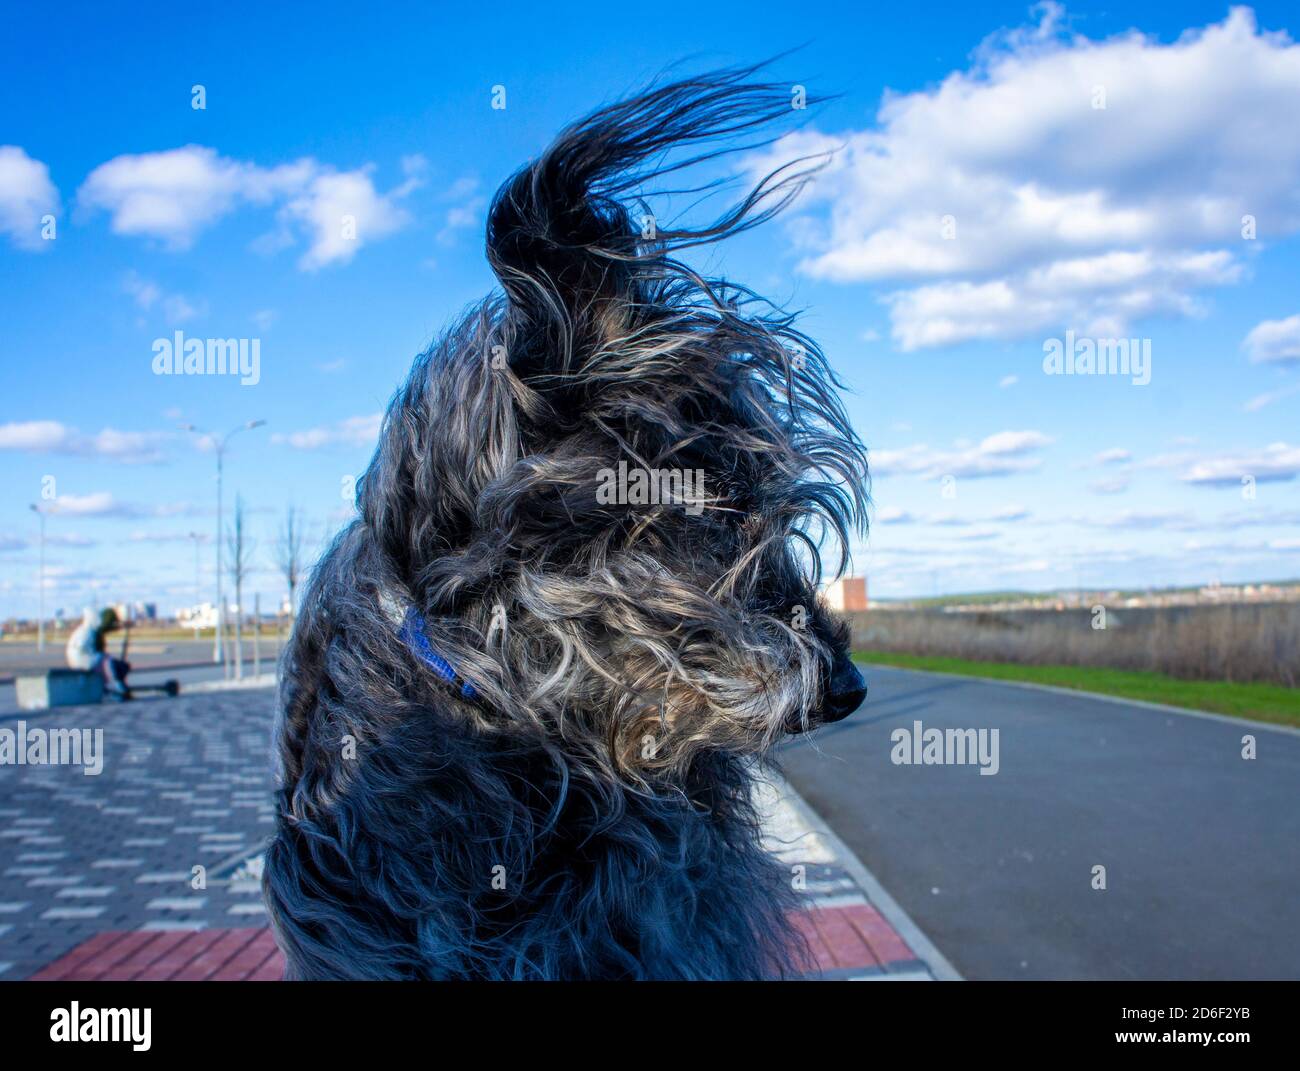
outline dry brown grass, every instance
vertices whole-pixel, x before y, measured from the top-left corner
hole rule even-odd
[[[1055,611],[989,611],[950,613],[937,610],[873,611],[848,615],[852,624],[854,650],[902,652],[1024,664],[1097,666],[1157,672],[1184,679],[1274,683],[1296,688],[1300,674],[1300,602],[1190,607],[1107,609],[1105,629],[1093,628],[1094,615],[1087,610]]]

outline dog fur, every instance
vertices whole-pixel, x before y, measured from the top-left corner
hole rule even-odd
[[[358,513],[314,570],[284,660],[278,724],[278,821],[265,863],[265,897],[293,979],[762,979],[795,971],[802,955],[786,916],[795,905],[789,874],[763,850],[750,790],[763,761],[786,734],[816,725],[848,637],[816,598],[823,552],[865,526],[867,464],[821,350],[782,312],[743,287],[696,273],[674,254],[736,233],[773,215],[810,174],[798,164],[768,175],[733,209],[705,228],[647,230],[629,202],[647,181],[716,157],[790,112],[790,87],[753,81],[751,67],[656,86],[574,123],[495,194],[487,226],[487,257],[504,290],[482,302],[419,358],[388,409],[376,453],[358,486]],[[693,505],[610,503],[597,485],[617,465],[703,473],[705,497]],[[696,154],[669,164],[665,153],[685,147]]]

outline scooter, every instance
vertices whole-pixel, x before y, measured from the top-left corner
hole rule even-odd
[[[111,696],[120,701],[130,701],[138,692],[158,692],[174,698],[180,691],[180,682],[175,679],[168,679],[158,685],[128,685],[127,676],[132,669],[127,659],[131,629],[131,621],[123,621],[123,637],[119,660],[113,667],[114,675],[123,688],[122,693],[105,692],[106,696]]]

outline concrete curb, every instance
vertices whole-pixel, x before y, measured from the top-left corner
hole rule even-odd
[[[182,686],[178,697],[182,697],[197,693],[207,693],[234,690],[244,690],[274,687],[278,679],[276,673],[264,673],[257,676],[250,676],[238,680],[232,679],[202,682]]]
[[[855,662],[855,664],[871,668],[949,678],[991,685],[1000,685],[1045,691],[1067,696],[1140,707],[1171,714],[1176,714],[1300,736],[1300,728],[1265,722],[1242,716],[1235,716],[1133,699],[1101,693],[1029,682],[979,676],[871,662]]]
[[[788,799],[803,820],[823,839],[839,858],[840,863],[866,894],[870,902],[928,967],[936,981],[963,981],[963,977],[886,890],[846,843],[836,834],[785,778],[771,769],[763,774],[782,795]]]
[[[251,676],[238,680],[219,680],[182,684],[177,698],[230,691],[274,688],[279,681],[275,673],[265,673],[255,677]],[[0,711],[0,723],[22,720],[28,721],[62,710],[78,708],[66,707],[51,707],[33,710]],[[157,702],[170,698],[154,693],[147,693],[135,698],[131,705]]]

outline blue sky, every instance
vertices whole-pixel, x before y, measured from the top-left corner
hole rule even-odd
[[[765,155],[728,164],[739,176],[801,149],[839,147],[834,163],[785,218],[706,255],[704,265],[797,306],[851,390],[849,413],[873,453],[875,526],[855,561],[878,597],[1009,587],[1132,586],[1280,578],[1300,575],[1300,123],[1300,57],[1293,5],[1177,5],[884,7],[760,3],[559,10],[526,5],[225,6],[220,14],[56,5],[8,15],[0,67],[0,615],[28,615],[36,602],[37,521],[27,507],[49,493],[47,605],[73,612],[89,602],[153,597],[166,611],[193,601],[193,532],[204,534],[202,586],[211,590],[215,458],[180,422],[223,431],[256,417],[269,423],[234,440],[227,460],[226,503],[243,494],[258,543],[254,587],[271,606],[283,590],[270,553],[286,507],[301,508],[317,549],[349,514],[340,490],[368,459],[378,415],[418,351],[493,281],[482,257],[482,217],[489,193],[564,123],[678,63],[686,71],[764,58],[799,45],[772,76],[838,97]],[[260,380],[153,374],[153,345],[180,329],[189,336],[258,339]],[[1086,339],[1144,339],[1151,352],[1150,383],[1116,375],[1045,375],[1044,344],[1069,332]],[[341,240],[337,220],[355,217],[357,237]],[[204,86],[206,108],[192,108],[192,86]]]

